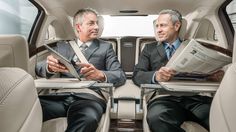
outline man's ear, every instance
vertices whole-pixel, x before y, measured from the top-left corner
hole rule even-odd
[[[78,33],[81,32],[81,25],[80,24],[76,24],[75,26],[76,30]]]
[[[174,26],[175,26],[175,30],[178,31],[180,30],[181,24],[179,21],[177,21]]]

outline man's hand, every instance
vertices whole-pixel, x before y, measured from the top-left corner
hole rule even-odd
[[[105,82],[105,76],[103,72],[95,68],[94,65],[85,63],[75,63],[78,65],[82,67],[80,71],[80,74],[83,74],[85,79],[88,80],[95,80],[99,81],[98,80],[103,82],[104,80]]]
[[[163,82],[168,81],[173,77],[176,72],[174,70],[167,67],[161,67],[156,73],[156,79],[155,77],[156,81],[158,81]]]
[[[223,79],[224,73],[224,71],[223,70],[219,70],[215,72],[211,74],[211,75],[207,77],[207,80],[212,81],[219,82]]]
[[[67,68],[63,65],[55,58],[51,55],[50,54],[47,58],[47,64],[49,72],[69,72]]]

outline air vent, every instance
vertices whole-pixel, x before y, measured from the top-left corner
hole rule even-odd
[[[121,10],[120,13],[137,13],[139,11],[137,10]]]

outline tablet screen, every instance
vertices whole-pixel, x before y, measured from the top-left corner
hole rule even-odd
[[[47,45],[46,44],[44,45],[47,49],[52,55],[54,57],[59,60],[60,63],[64,64],[72,75],[76,78],[80,80],[81,80],[79,75],[70,61],[68,60],[63,56],[53,49]]]

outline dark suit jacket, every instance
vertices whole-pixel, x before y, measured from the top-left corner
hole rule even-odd
[[[111,44],[108,43],[99,39],[95,39],[85,52],[85,56],[89,62],[90,63],[94,65],[97,69],[102,70],[105,74],[107,78],[107,82],[109,83],[113,83],[115,87],[119,86],[124,84],[126,80],[125,74],[121,68],[121,66],[113,49]],[[58,52],[69,60],[72,60],[75,54],[70,44],[65,41],[62,41],[57,43],[57,47],[54,49],[58,51]],[[47,74],[46,65],[46,61],[42,61],[37,64],[36,69],[36,74],[42,77],[50,77],[53,75],[48,73]],[[71,77],[73,76],[67,73],[60,73],[60,77]],[[80,68],[77,68],[77,71],[80,72]]]
[[[140,86],[140,84],[151,84],[154,73],[163,66],[164,66],[167,64],[168,60],[163,44],[158,44],[158,42],[152,42],[154,43],[146,44],[146,45],[141,54],[139,58],[139,61],[137,65],[135,66],[133,76],[133,81],[136,85]]]

